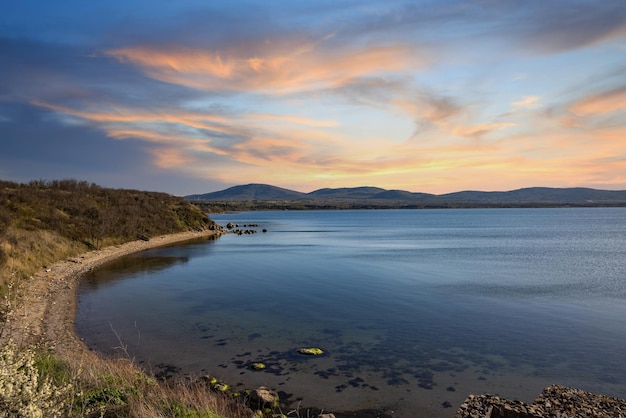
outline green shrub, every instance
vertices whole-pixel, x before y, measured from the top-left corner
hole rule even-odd
[[[34,364],[39,373],[40,377],[50,379],[56,386],[66,386],[72,382],[72,378],[69,367],[66,363],[60,360],[49,351],[40,351],[35,353]]]
[[[110,405],[122,406],[127,405],[128,401],[126,390],[124,388],[114,387],[106,387],[104,388],[93,389],[84,393],[82,397],[81,402],[87,410],[93,409],[97,409],[104,406],[112,406]]]
[[[209,411],[198,411],[197,409],[185,405],[180,402],[175,402],[172,404],[165,408],[166,416],[176,418],[221,418],[221,416]]]

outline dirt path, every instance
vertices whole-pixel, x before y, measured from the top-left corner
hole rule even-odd
[[[119,257],[148,249],[193,239],[211,236],[220,233],[216,231],[203,231],[201,232],[185,232],[153,238],[148,241],[140,240],[89,252],[57,263],[44,271],[38,272],[20,286],[17,297],[10,310],[0,338],[2,343],[11,339],[20,346],[43,346],[53,348],[56,353],[62,357],[71,356],[94,356],[74,333],[74,324],[76,305],[76,290],[80,279],[88,271],[104,263]]]

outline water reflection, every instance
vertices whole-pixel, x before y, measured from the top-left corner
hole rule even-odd
[[[163,270],[182,264],[186,264],[193,258],[206,256],[212,248],[211,244],[219,237],[211,236],[185,242],[144,251],[113,260],[89,272],[83,276],[81,283],[81,291],[94,291],[103,286],[110,285],[116,282],[143,276],[149,276]]]

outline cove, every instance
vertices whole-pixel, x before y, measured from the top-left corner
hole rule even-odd
[[[314,405],[328,410],[381,409],[400,417],[423,416],[450,416],[469,393],[492,393],[529,402],[546,386],[556,383],[621,397],[626,395],[626,208],[564,208],[556,209],[390,210],[251,212],[210,216],[219,223],[258,224],[258,234],[241,236],[231,235],[150,250],[117,260],[92,272],[82,280],[78,293],[76,331],[89,347],[105,354],[121,354],[121,347],[140,364],[162,376],[211,374],[241,388],[265,385],[288,394],[295,405]],[[324,356],[298,356],[296,349],[305,346],[322,347]],[[264,370],[252,370],[251,363],[264,362]]]

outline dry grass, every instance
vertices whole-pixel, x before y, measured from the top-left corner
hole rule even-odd
[[[8,227],[0,237],[0,254],[2,254],[2,262],[0,262],[0,296],[9,296],[10,291],[16,287],[21,281],[27,278],[37,271],[44,269],[55,262],[78,254],[87,250],[86,246],[80,242],[63,237],[54,231],[46,230],[27,230]]]
[[[51,399],[53,393],[54,403],[47,402],[57,409],[45,409],[45,403],[40,402],[35,406],[43,412],[43,416],[88,417],[126,417],[147,418],[158,417],[249,418],[253,413],[241,403],[220,393],[211,392],[206,386],[200,383],[177,381],[158,381],[139,370],[131,361],[120,359],[102,359],[92,354],[82,358],[73,358],[61,360],[50,351],[40,351],[36,353],[34,364],[41,385],[45,385],[47,397]],[[39,392],[31,388],[25,398],[19,399],[14,403],[25,411],[31,399],[39,399],[34,394]],[[13,373],[6,374],[1,381],[10,386]],[[30,371],[28,378],[21,381],[37,380]],[[21,353],[33,353],[33,350],[27,349]],[[59,404],[64,405],[59,413]],[[10,345],[2,348],[3,353]]]
[[[97,417],[101,416],[114,417],[205,417],[209,418],[232,417],[250,417],[251,412],[240,403],[228,398],[221,394],[212,392],[204,385],[178,381],[168,382],[158,381],[139,370],[132,362],[123,359],[103,360],[94,356],[86,359],[65,362],[66,378],[74,382],[75,390],[67,411],[69,417]]]
[[[87,249],[85,245],[61,236],[57,232],[46,230],[36,230],[32,231],[13,228],[9,228],[1,239],[0,246],[6,256],[6,267],[14,271],[19,272],[24,276],[29,275],[36,270],[43,268],[61,259],[83,252]]]

